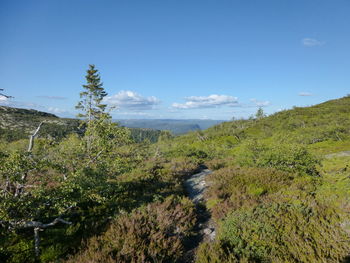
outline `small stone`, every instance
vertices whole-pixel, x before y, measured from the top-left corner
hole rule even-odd
[[[213,232],[213,229],[209,228],[206,228],[203,230],[204,234],[209,235]]]

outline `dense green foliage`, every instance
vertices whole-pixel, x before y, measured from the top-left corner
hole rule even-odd
[[[27,140],[9,143],[4,141],[1,145],[0,159],[1,163],[0,178],[1,189],[0,218],[0,259],[5,262],[50,262],[76,252],[85,240],[104,231],[113,220],[123,220],[125,227],[129,227],[128,219],[133,220],[133,214],[129,217],[127,213],[148,203],[159,202],[152,206],[170,211],[168,217],[160,217],[150,231],[155,235],[150,242],[157,242],[153,251],[147,252],[151,256],[158,252],[157,245],[162,246],[161,251],[169,251],[164,257],[169,259],[182,257],[185,251],[184,242],[190,234],[196,219],[193,213],[193,206],[190,202],[180,198],[184,194],[181,184],[182,178],[197,169],[198,164],[190,160],[149,158],[154,156],[148,143],[137,144],[131,140],[130,131],[113,123],[108,115],[103,114],[98,118],[87,123],[83,135],[73,134],[60,140],[49,138],[37,139],[33,151],[26,152]],[[53,223],[57,218],[71,224],[58,223],[50,227],[42,227],[40,233],[40,257],[35,257],[33,226],[37,221],[43,224]],[[170,230],[175,231],[176,237],[170,238],[167,244],[158,238],[158,224],[166,224],[163,235],[167,236]],[[134,215],[142,221],[153,220],[146,210]],[[163,201],[166,197],[174,194],[173,201]],[[174,243],[182,250],[169,250]],[[141,234],[137,242],[143,242],[144,234]],[[134,249],[141,249],[136,242]],[[183,215],[187,216],[186,220],[181,222]],[[166,132],[162,137],[170,138]],[[163,216],[163,212],[154,215]],[[178,227],[183,228],[178,234]],[[126,229],[125,239],[129,233]]]

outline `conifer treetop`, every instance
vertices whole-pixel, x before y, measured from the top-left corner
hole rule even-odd
[[[86,84],[82,85],[84,89],[80,94],[80,100],[75,108],[83,111],[76,116],[81,118],[85,118],[89,121],[94,120],[92,119],[97,119],[103,114],[105,110],[107,105],[102,103],[103,99],[107,94],[104,89],[98,71],[93,64],[90,64],[85,77],[86,79]]]

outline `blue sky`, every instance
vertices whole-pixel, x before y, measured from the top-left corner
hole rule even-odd
[[[74,107],[79,99],[88,64],[95,64],[100,73],[105,89],[109,95],[105,102],[118,108],[113,113],[113,118],[197,118],[226,119],[247,117],[255,112],[260,105],[267,114],[297,106],[307,106],[350,94],[350,2],[346,0],[264,0],[219,0],[127,0],[123,1],[91,0],[0,0],[0,87],[15,98],[9,99],[0,96],[0,104],[49,111],[61,116],[74,116],[76,112]]]

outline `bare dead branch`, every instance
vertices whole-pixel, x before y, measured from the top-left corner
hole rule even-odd
[[[45,229],[49,227],[53,226],[59,223],[68,224],[68,225],[72,224],[72,223],[63,219],[59,217],[56,217],[52,222],[44,224],[44,223],[37,221],[25,221],[9,222],[11,228],[19,229],[34,228]]]
[[[159,147],[157,147],[153,158],[155,158],[159,157]]]
[[[9,225],[10,223],[10,228],[21,229],[33,228],[34,232],[34,236],[35,252],[36,257],[39,257],[40,253],[40,238],[39,231],[44,231],[46,228],[54,226],[59,223],[70,225],[73,223],[68,221],[67,221],[59,217],[56,217],[52,222],[45,224],[41,222],[37,221],[26,221],[12,222],[8,222]],[[0,222],[1,225],[5,225],[5,222],[1,221]]]
[[[91,165],[90,164],[95,162],[98,158],[104,151],[105,150],[102,150],[98,152],[94,158],[90,159],[87,163],[87,165]]]
[[[36,137],[43,123],[42,121],[32,135],[30,135],[30,137],[28,149],[28,150],[26,151],[31,152],[34,145],[34,141],[35,135]]]
[[[6,95],[2,93],[0,93],[0,96],[2,96],[6,98],[14,98],[12,96]],[[3,91],[5,89],[0,89],[0,91]]]

